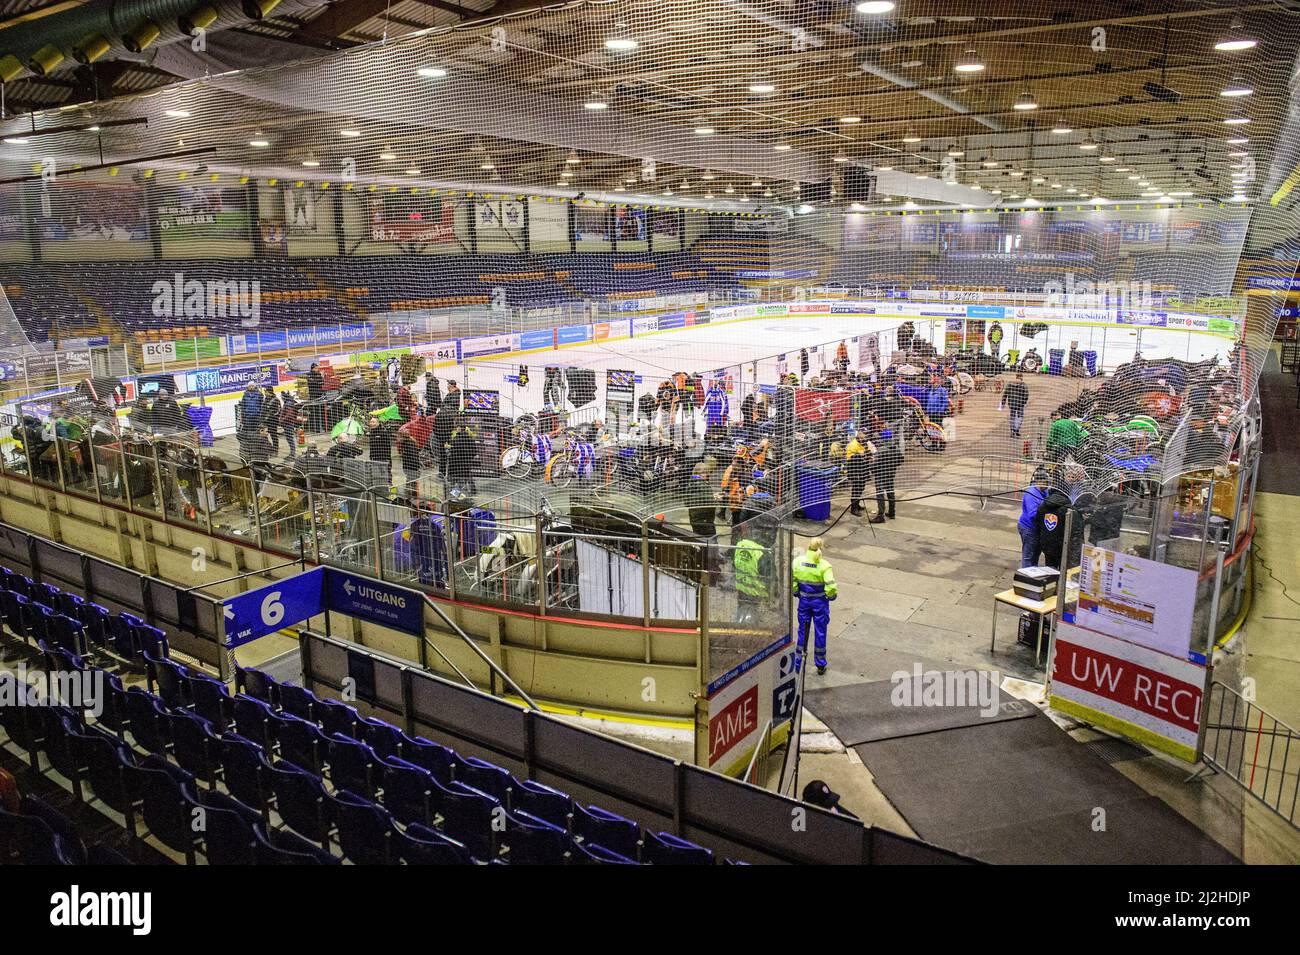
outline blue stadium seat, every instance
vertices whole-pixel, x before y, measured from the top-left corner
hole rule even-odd
[[[141,800],[141,815],[149,834],[170,848],[184,854],[187,864],[194,864],[198,835],[194,830],[191,808],[197,799],[193,776],[160,756],[149,755],[127,774],[134,774],[134,784]]]
[[[274,734],[273,714],[269,706],[262,701],[244,694],[239,694],[232,698],[231,709],[236,731],[242,736],[257,743],[269,751],[274,747],[276,741]]]
[[[329,745],[316,724],[288,714],[270,714],[269,719],[274,725],[273,737],[279,741],[279,752],[282,758],[314,773],[320,773]]]
[[[81,606],[79,618],[85,627],[88,645],[103,650],[109,649],[109,626],[108,622],[112,615],[107,609],[98,604],[88,601]]]
[[[115,733],[119,738],[123,738],[130,719],[128,707],[127,691],[119,677],[104,670],[98,670],[102,675],[104,694],[101,711],[96,720],[98,725]]]
[[[188,685],[185,675],[186,669],[166,658],[157,657],[150,652],[145,652],[143,656],[146,666],[151,688],[169,708],[174,710],[188,706],[189,702],[186,692]]]
[[[345,857],[358,865],[385,865],[393,862],[391,841],[391,835],[394,830],[393,819],[387,810],[362,796],[344,789],[337,789],[330,797],[330,812],[337,828],[339,845]]]
[[[523,811],[505,814],[505,830],[501,840],[508,849],[507,859],[511,864],[550,865],[564,864],[572,841],[566,830],[546,822]]]
[[[574,864],[621,865],[635,865],[639,864],[636,860],[625,856],[598,844],[584,842],[574,844],[571,860]]]
[[[362,738],[374,751],[379,758],[402,757],[402,743],[404,735],[398,728],[389,723],[375,718],[362,716],[361,723]]]
[[[640,828],[637,823],[595,806],[584,807],[575,803],[572,826],[573,835],[586,842],[594,842],[629,858],[636,858],[638,843],[640,839]]]
[[[81,759],[87,768],[86,778],[93,797],[124,816],[128,834],[134,837],[137,794],[135,787],[135,776],[127,771],[134,768],[135,761],[130,751],[115,738],[94,731],[75,738],[82,751]]]
[[[253,808],[266,817],[267,811],[268,787],[262,770],[263,762],[263,750],[259,745],[234,733],[227,733],[217,738],[217,753],[222,769],[222,779],[228,791],[241,802]]]
[[[200,792],[198,805],[203,808],[205,824],[201,833],[205,858],[210,865],[250,865],[255,863],[254,850],[255,841],[254,827],[260,820],[258,813],[251,808],[222,793],[212,790]]]
[[[420,737],[410,737],[403,733],[402,748],[402,759],[423,768],[432,774],[438,782],[445,786],[450,784],[454,777],[459,761],[455,753],[447,747]]]
[[[328,848],[330,822],[328,814],[327,793],[319,777],[298,766],[283,760],[273,764],[262,756],[262,771],[275,797],[275,808],[282,820],[299,834],[318,843],[324,848]]]
[[[64,850],[57,834],[46,821],[36,816],[12,813],[0,808],[0,862],[17,863],[29,865],[70,865],[76,863]]]
[[[165,714],[158,699],[142,688],[133,686],[127,689],[126,698],[131,734],[136,744],[150,753],[162,754],[168,751],[170,742],[168,733],[164,731],[163,724]]]
[[[174,711],[166,717],[170,734],[172,754],[179,765],[209,786],[214,785],[216,764],[215,751],[217,743],[212,724],[190,711]]]
[[[329,767],[330,781],[336,789],[345,789],[369,798],[373,797],[376,783],[375,776],[378,759],[375,753],[367,744],[340,734],[334,734],[329,741]]]
[[[442,830],[452,838],[464,844],[476,858],[488,860],[496,855],[497,843],[496,834],[493,829],[493,819],[496,812],[501,811],[500,801],[488,794],[454,780],[447,788],[437,786],[431,795],[432,802],[442,820]]]
[[[470,756],[462,759],[457,767],[455,778],[474,788],[490,794],[504,804],[508,803],[513,777],[507,770],[477,757]]]
[[[394,828],[391,838],[396,855],[409,865],[429,865],[472,864],[473,859],[466,847],[460,843],[431,828],[418,824],[410,824],[404,829]]]
[[[394,758],[383,762],[379,768],[382,773],[383,803],[396,819],[404,824],[431,824],[433,817],[432,793],[438,785],[431,773],[422,768],[398,758]]]
[[[253,829],[255,840],[254,854],[258,865],[304,865],[339,864],[341,860],[319,847],[291,832],[282,830],[268,830],[263,823],[258,823]]]
[[[327,735],[341,734],[350,737],[356,738],[359,718],[356,709],[341,702],[326,699],[315,702],[313,709],[317,720]]]
[[[81,727],[72,719],[55,707],[41,707],[41,714],[45,724],[43,748],[52,767],[71,782],[78,802],[82,799],[82,785],[86,770],[83,760],[84,753],[75,738],[81,735]]]
[[[132,659],[141,658],[148,653],[156,658],[164,658],[169,656],[170,652],[169,644],[165,632],[158,627],[141,622],[132,626],[130,630],[130,636],[133,654]]]
[[[21,814],[40,818],[51,828],[59,840],[61,855],[72,864],[86,864],[86,849],[76,825],[73,820],[46,800],[32,793],[27,793],[22,796],[21,805]]]
[[[317,699],[310,690],[290,682],[279,683],[279,701],[281,709],[285,712],[309,721],[319,722],[314,710]]]
[[[663,831],[657,834],[646,832],[641,855],[642,862],[659,865],[690,865],[711,864],[713,860],[713,851]]]
[[[212,724],[216,732],[224,732],[228,727],[232,719],[233,703],[222,681],[191,670],[186,673],[188,686],[186,694],[197,714]]]
[[[236,685],[240,686],[246,694],[262,700],[274,709],[280,707],[279,696],[279,682],[265,672],[255,669],[241,667],[237,670],[239,678]]]
[[[570,817],[573,811],[573,801],[571,797],[553,788],[534,781],[514,779],[512,787],[511,802],[511,810],[521,810],[566,830],[571,827]]]

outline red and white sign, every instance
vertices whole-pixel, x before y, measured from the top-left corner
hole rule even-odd
[[[837,423],[849,420],[851,412],[851,397],[849,392],[836,392],[800,388],[795,391],[795,411],[798,418],[807,421],[822,421],[829,413]]]
[[[1061,622],[1056,633],[1050,700],[1052,708],[1130,737],[1154,749],[1195,762],[1206,673],[1203,666],[1113,637]]]
[[[757,684],[752,684],[716,714],[710,714],[709,725],[710,744],[709,749],[709,761],[711,766],[716,764],[741,742],[758,729],[759,696]]]

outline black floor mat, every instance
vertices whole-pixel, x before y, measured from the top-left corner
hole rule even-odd
[[[1105,828],[1099,832],[1095,827],[1098,818],[1092,809],[1017,821],[1014,825],[977,831],[953,838],[944,847],[996,864],[1057,863],[1086,864],[1209,865],[1238,864],[1238,859],[1155,796],[1148,795],[1103,807]]]
[[[879,787],[921,838],[991,863],[1223,863],[1235,861],[1230,854],[1158,798],[1152,797],[1100,758],[1093,747],[1076,742],[1035,709],[1032,719],[979,725],[869,743],[854,747]],[[1093,829],[1099,808],[1105,812],[1105,832]]]
[[[1028,717],[1037,712],[1033,706],[997,690],[997,713],[987,716],[980,706],[897,705],[894,700],[895,682],[887,680],[814,689],[806,692],[804,705],[848,747],[874,741],[928,734],[939,731]],[[953,671],[963,673],[977,671]]]

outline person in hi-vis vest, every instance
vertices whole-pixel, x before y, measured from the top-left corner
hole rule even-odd
[[[829,603],[837,597],[837,587],[830,563],[822,556],[823,546],[822,538],[816,538],[810,543],[806,552],[794,559],[792,566],[792,592],[798,599],[798,651],[796,655],[796,670],[800,667],[806,651],[810,623],[815,629],[815,643],[814,660],[819,674],[824,674],[827,666],[826,650],[827,628],[829,621]]]

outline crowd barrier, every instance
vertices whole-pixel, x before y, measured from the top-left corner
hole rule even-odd
[[[849,817],[828,813],[743,782],[664,756],[456,684],[363,647],[312,632],[304,632],[300,643],[305,684],[314,689],[342,690],[345,679],[356,688],[358,708],[462,753],[489,759],[506,769],[595,803],[710,848],[722,856],[757,863],[847,864],[970,864],[973,860],[914,839],[867,827]]]

